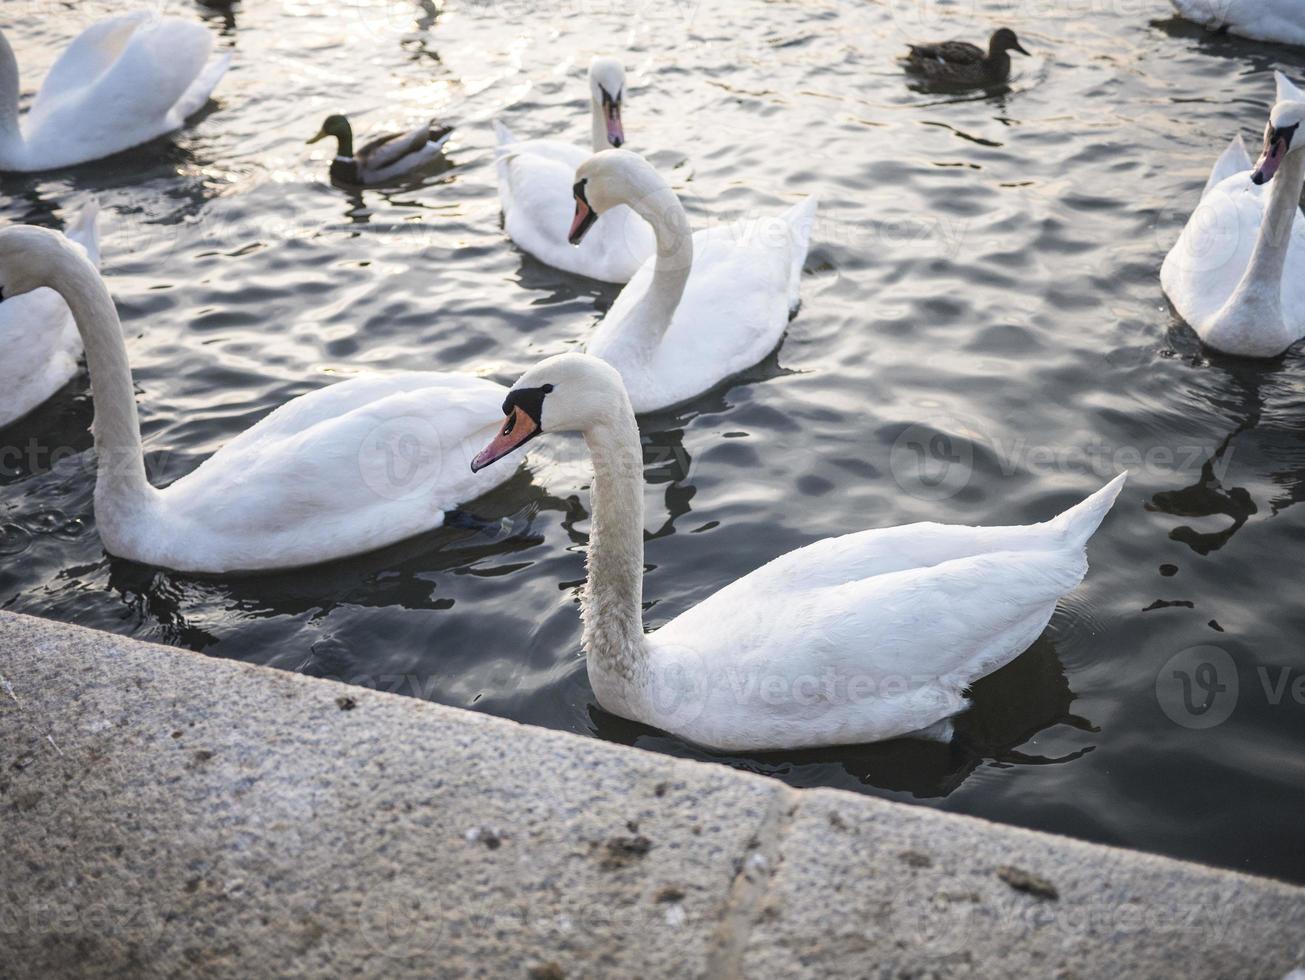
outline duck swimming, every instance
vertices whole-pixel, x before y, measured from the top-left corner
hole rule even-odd
[[[1021,45],[1014,31],[1008,28],[1000,28],[992,34],[986,54],[981,48],[968,42],[955,40],[928,44],[910,45],[910,52],[904,59],[907,70],[938,82],[979,85],[1005,82],[1009,77],[1011,64],[1008,51],[1013,50],[1025,55],[1029,54]]]
[[[330,177],[335,182],[362,186],[385,182],[419,168],[438,154],[452,131],[452,127],[440,125],[434,121],[403,134],[389,133],[375,138],[354,152],[352,126],[344,115],[334,113],[324,121],[318,133],[306,142],[312,144],[331,135],[337,139],[337,153],[330,166]]]

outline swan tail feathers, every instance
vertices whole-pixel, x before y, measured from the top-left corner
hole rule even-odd
[[[787,210],[782,216],[789,230],[790,254],[790,267],[788,301],[790,311],[796,310],[799,303],[801,275],[808,251],[818,203],[818,196],[811,195]]]
[[[1202,193],[1202,198],[1215,186],[1225,179],[1235,174],[1251,170],[1253,163],[1240,132],[1230,142],[1215,163]]]
[[[1111,509],[1127,478],[1127,472],[1120,474],[1100,489],[1047,523],[1047,527],[1057,532],[1066,544],[1075,548],[1084,548]]]
[[[504,124],[497,119],[493,119],[493,124],[496,137],[497,143],[500,148],[512,143],[516,142],[514,135]]]
[[[229,51],[208,61],[202,70],[185,92],[174,109],[177,118],[183,120],[194,114],[205,105],[214,89],[227,71],[234,54]]]
[[[1276,102],[1291,101],[1305,101],[1305,92],[1297,86],[1281,71],[1275,71],[1276,97]]]
[[[85,251],[92,264],[98,268],[101,260],[98,226],[99,203],[93,199],[85,205],[75,221],[66,232],[66,237],[80,245]]]

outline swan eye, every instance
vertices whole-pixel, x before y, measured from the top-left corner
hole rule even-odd
[[[501,434],[505,436],[510,434],[514,429],[516,421],[516,412],[514,411],[507,419],[503,427]]]

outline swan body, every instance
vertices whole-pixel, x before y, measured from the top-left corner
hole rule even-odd
[[[1172,0],[1174,7],[1182,17],[1213,30],[1225,30],[1230,33],[1255,40],[1305,46],[1305,0]]]
[[[336,182],[363,186],[383,183],[418,169],[440,154],[453,128],[432,121],[403,134],[387,133],[373,139],[356,151],[353,147],[353,135],[351,125],[345,116],[337,114],[327,117],[317,134],[306,142],[311,144],[329,136],[337,139],[337,153],[330,166],[330,176]]]
[[[568,244],[566,236],[572,213],[572,189],[575,171],[593,152],[625,142],[620,114],[626,83],[621,63],[609,58],[595,58],[590,67],[593,150],[556,140],[518,141],[505,125],[495,121],[498,185],[506,232],[517,246],[547,265],[605,282],[627,283],[655,249],[654,233],[648,223],[628,208],[617,208],[599,228],[577,248]]]
[[[903,60],[908,71],[938,82],[973,85],[1003,83],[1009,78],[1011,63],[1008,51],[1013,50],[1028,56],[1013,30],[1001,28],[991,35],[987,52],[972,43],[957,40],[908,46],[910,50]]]
[[[620,372],[636,414],[656,411],[689,400],[764,359],[779,344],[791,316],[798,306],[800,279],[818,201],[810,196],[777,216],[755,217],[689,234],[687,217],[675,194],[648,163],[629,151],[608,150],[595,155],[575,172],[584,198],[576,200],[578,234],[588,235],[601,228],[611,209],[628,204],[648,219],[657,238],[657,254],[648,260],[620,293],[586,345],[586,352],[605,360]],[[592,231],[578,227],[587,220]]]
[[[0,303],[0,348],[5,352],[0,361],[0,429],[21,418],[44,402],[76,375],[82,351],[82,343],[68,306],[55,290],[41,288]],[[69,240],[81,247],[92,264],[98,266],[100,259],[97,225],[98,206],[93,202],[84,208],[74,225],[66,233]]]
[[[511,474],[506,467],[484,474],[470,474],[466,462],[493,427],[506,389],[488,380],[460,374],[417,372],[346,380],[292,400],[231,441],[192,472],[162,490],[146,482],[139,426],[125,344],[111,298],[93,265],[61,236],[44,229],[16,226],[0,230],[0,289],[7,298],[48,285],[67,302],[84,342],[95,402],[94,430],[98,464],[94,504],[97,526],[106,550],[118,557],[189,572],[219,573],[297,567],[369,551],[440,526],[447,510],[492,488]]]
[[[19,73],[12,47],[0,33],[0,171],[36,171],[68,166],[105,157],[180,128],[188,117],[201,108],[229,65],[230,53],[213,58],[214,37],[205,27],[174,17],[158,17],[144,10],[100,20],[77,37],[51,68],[26,115],[20,121],[18,109]]]
[[[1124,475],[1046,523],[1014,527],[970,527],[925,523],[862,531],[822,540],[782,556],[721,589],[651,634],[642,630],[643,476],[638,431],[619,376],[609,365],[586,355],[566,354],[547,359],[525,373],[504,401],[508,419],[472,466],[486,466],[543,432],[582,431],[594,462],[588,577],[582,601],[587,670],[596,698],[606,710],[719,751],[767,751],[870,742],[905,735],[950,739],[950,718],[967,707],[966,688],[1015,658],[1042,633],[1062,596],[1077,586],[1087,571],[1085,547],[1122,489]]]
[[[1275,357],[1305,336],[1305,221],[1300,220],[1299,203],[1305,180],[1305,128],[1292,129],[1305,121],[1305,94],[1279,73],[1277,98],[1266,134],[1266,146],[1259,163],[1253,163],[1240,136],[1227,147],[1214,166],[1199,205],[1161,266],[1161,284],[1176,310],[1209,347],[1228,354],[1250,357]]]

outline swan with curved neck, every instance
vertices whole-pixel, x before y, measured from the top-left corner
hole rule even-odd
[[[1209,347],[1225,353],[1249,357],[1275,357],[1305,336],[1305,222],[1299,220],[1301,196],[1305,183],[1305,94],[1279,73],[1278,96],[1265,129],[1263,151],[1254,165],[1238,136],[1216,163],[1197,210],[1162,265],[1161,282],[1175,309]]]
[[[91,261],[62,236],[43,228],[13,226],[0,229],[0,298],[7,300],[47,286],[66,301],[84,345],[95,405],[93,432],[98,461],[94,503],[96,524],[105,549],[113,555],[181,571],[215,573],[298,567],[369,551],[440,526],[447,510],[488,490],[511,475],[508,466],[478,476],[467,472],[466,462],[496,423],[505,388],[482,378],[435,372],[408,372],[346,380],[288,401],[165,489],[156,489],[147,479],[127,349],[112,298]]]
[[[777,346],[798,303],[800,282],[817,204],[810,196],[779,215],[750,218],[693,233],[678,197],[656,170],[639,155],[623,150],[606,150],[591,157],[575,171],[575,206],[569,240],[580,244],[616,209],[630,207],[652,226],[658,249],[618,296],[586,345],[586,351],[612,364],[621,374],[636,414],[664,409],[700,395],[766,358]]]
[[[51,68],[25,117],[19,115],[20,78],[16,59],[8,40],[0,32],[0,171],[37,171],[73,165],[117,153],[177,129],[205,103],[230,62],[230,53],[213,58],[214,36],[202,26],[174,17],[158,17],[145,10],[109,18],[92,25],[74,40]]]
[[[0,428],[20,419],[45,402],[76,375],[82,352],[82,343],[68,306],[58,294],[43,288],[0,303],[0,348],[5,354],[0,360]],[[84,207],[74,224],[66,233],[68,239],[82,249],[91,263],[98,266],[100,257],[97,223],[98,205],[93,201]]]
[[[617,59],[596,56],[589,66],[591,145],[587,148],[555,140],[518,141],[507,127],[496,120],[497,147],[496,154],[500,198],[507,234],[519,248],[552,267],[603,281],[626,283],[656,247],[651,227],[628,209],[621,209],[578,249],[568,245],[565,235],[571,209],[571,189],[574,171],[592,152],[625,145],[623,114],[627,85],[623,67]]]
[[[499,432],[472,463],[473,470],[490,465],[544,433],[579,431],[587,443],[594,465],[587,578],[582,600],[583,638],[588,675],[600,706],[616,715],[656,727],[692,742],[722,751],[766,751],[869,742],[908,734],[949,739],[951,717],[967,707],[966,688],[1016,657],[1041,634],[1061,598],[1086,574],[1085,546],[1122,489],[1123,475],[1047,523],[993,528],[921,524],[863,531],[823,540],[786,554],[725,587],[650,634],[642,624],[644,551],[642,454],[632,408],[618,372],[601,360],[579,353],[548,358],[526,372],[506,396]]]

